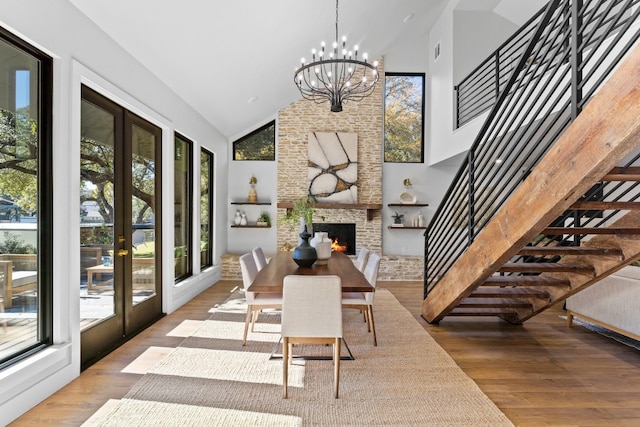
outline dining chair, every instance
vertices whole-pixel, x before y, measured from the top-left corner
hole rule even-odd
[[[334,397],[338,399],[339,389],[340,351],[343,333],[341,301],[341,277],[332,275],[317,276],[289,275],[283,279],[283,292],[281,326],[281,332],[283,344],[283,396],[286,400],[288,393],[288,367],[292,358],[293,344],[333,344],[334,379]]]
[[[364,269],[366,265],[370,251],[368,248],[362,247],[359,252],[356,261],[356,267],[362,272],[364,272]]]
[[[357,309],[363,312],[367,326],[368,331],[373,333],[374,346],[377,346],[377,338],[375,329],[375,325],[373,313],[373,307],[375,292],[344,292],[342,298],[342,307],[345,308]],[[368,282],[375,288],[377,282],[377,278],[381,257],[375,253],[370,253],[366,266],[363,273]]]
[[[248,289],[255,279],[258,273],[253,254],[252,252],[244,254],[240,258],[240,262],[243,281],[243,287],[247,304],[247,312],[245,322],[243,340],[243,346],[246,345],[249,323],[251,322],[251,330],[253,333],[256,320],[261,310],[267,308],[282,309],[282,295],[278,294],[268,294],[249,292]]]
[[[267,264],[267,260],[261,247],[255,247],[252,251],[253,256],[257,267],[258,271],[262,270]]]

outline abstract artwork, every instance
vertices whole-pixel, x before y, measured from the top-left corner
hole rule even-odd
[[[357,133],[327,132],[311,132],[309,136],[308,149],[308,171],[309,193],[320,203],[336,203],[353,204],[357,203]]]

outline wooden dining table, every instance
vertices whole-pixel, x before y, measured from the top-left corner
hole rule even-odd
[[[341,252],[332,252],[331,256],[326,265],[314,265],[310,267],[299,267],[292,258],[292,252],[288,251],[279,251],[257,275],[252,284],[249,287],[247,291],[261,293],[282,293],[283,281],[284,277],[288,275],[335,275],[341,278],[343,292],[375,292],[375,288],[368,282],[363,273],[359,271],[350,258],[345,254]]]
[[[284,276],[293,275],[335,275],[341,277],[342,292],[376,292],[374,288],[346,254],[339,252],[333,252],[326,265],[314,265],[310,267],[299,267],[292,258],[292,251],[279,251],[257,275],[247,290],[251,292],[262,293],[282,293]],[[293,356],[306,360],[327,360],[333,358],[330,356]],[[351,360],[355,359],[343,336],[342,340],[349,355],[341,356],[341,360]],[[281,338],[274,346],[268,359],[281,359],[282,355],[276,355],[276,350],[280,343]]]

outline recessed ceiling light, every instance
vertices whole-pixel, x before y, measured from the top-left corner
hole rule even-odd
[[[256,97],[250,97],[247,101],[248,104],[251,104],[256,102],[260,98]]]
[[[406,23],[413,19],[415,15],[414,13],[410,13],[410,14],[406,16],[403,20],[404,23]]]

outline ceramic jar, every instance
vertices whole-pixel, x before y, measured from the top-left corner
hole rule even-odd
[[[328,236],[328,233],[324,232],[316,232],[313,239],[310,240],[310,245],[316,249],[317,257],[316,265],[326,265],[328,261],[331,256],[331,241]]]
[[[317,258],[317,254],[316,249],[309,244],[309,239],[311,236],[306,230],[302,233],[300,233],[300,237],[302,241],[301,244],[294,249],[292,257],[293,259],[299,267],[310,267],[316,262]]]

